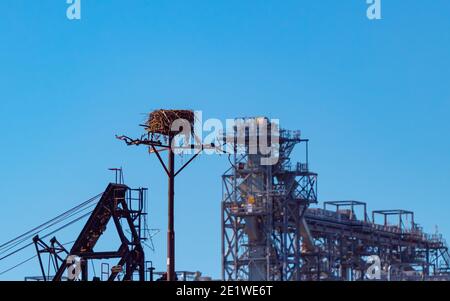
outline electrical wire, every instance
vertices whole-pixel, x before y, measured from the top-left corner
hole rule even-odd
[[[1,272],[0,271],[0,276],[5,274],[15,269],[32,260],[37,257],[39,256],[37,254],[33,256],[11,267]],[[71,241],[73,242],[69,242],[62,245],[64,246],[72,243],[75,241]]]
[[[96,204],[90,204],[101,196],[103,194],[98,194],[98,195],[84,202],[79,205],[74,207],[52,219],[44,223],[39,226],[34,228],[15,238],[1,245],[0,250],[1,250],[0,255],[4,254],[10,250],[18,246],[32,237],[58,224],[63,221],[68,219],[82,212]],[[92,211],[87,213],[64,225],[49,233],[42,237],[43,239],[48,237],[80,220],[84,218],[92,213]],[[1,261],[33,245],[35,243],[31,242],[15,250],[0,258],[0,262]]]
[[[32,260],[38,256],[39,255],[35,255],[21,262],[10,268],[8,268],[8,269],[1,272],[0,271],[0,276],[9,272],[15,269]]]
[[[18,242],[17,242],[5,249],[0,252],[0,256],[4,254],[15,247],[26,241],[27,241],[39,233],[48,229],[73,216],[78,214],[91,207],[96,204],[93,204],[89,206],[73,213],[74,214],[69,215],[65,218],[61,220],[55,221],[55,222],[36,232],[34,232],[25,237]]]
[[[28,235],[23,237],[20,241],[16,242],[12,243],[14,244],[5,245],[3,249],[0,253],[0,255],[2,255],[26,241],[30,239],[41,232],[46,230],[58,224],[63,221],[68,219],[82,212],[96,204],[91,204],[85,208],[79,207],[81,208],[77,211],[72,212],[72,213],[57,220],[53,219],[51,219],[55,221],[53,223],[49,224],[45,227],[34,232],[28,231]],[[73,211],[72,209],[69,211]],[[0,258],[1,262],[2,258]]]
[[[41,239],[43,239],[47,238],[52,235],[69,226],[88,216],[93,212],[91,211],[79,217],[49,233],[42,237]],[[28,244],[4,256],[0,258],[0,262],[1,261],[13,255],[14,255],[23,250],[34,244],[34,242],[32,242]]]
[[[11,243],[25,236],[34,231],[36,231],[50,223],[54,222],[56,220],[61,218],[75,210],[88,204],[99,198],[102,194],[103,193],[100,193],[92,198],[72,208],[52,219],[34,228],[15,238],[14,238],[7,242],[0,245],[0,250]]]
[[[10,257],[35,244],[33,241],[22,246],[20,245],[28,240],[44,231],[49,229],[71,218],[80,214],[95,205],[93,202],[103,195],[102,193],[76,206],[40,225],[0,245],[0,256],[8,252],[10,253],[0,257],[0,261]],[[72,220],[52,231],[42,236],[41,239],[45,239],[66,228],[92,214],[93,210],[92,210]],[[0,276],[15,269],[37,257],[37,254],[1,272],[0,271]],[[16,248],[19,247],[13,251],[9,252],[12,249]],[[66,243],[65,245],[70,243]]]

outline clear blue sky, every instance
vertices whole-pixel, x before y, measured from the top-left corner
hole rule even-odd
[[[0,5],[0,126],[1,130],[0,183],[1,198],[0,243],[103,191],[112,177],[106,168],[123,166],[128,185],[150,187],[150,225],[164,231],[155,238],[156,253],[147,253],[161,271],[165,266],[166,181],[157,159],[148,156],[143,148],[128,148],[113,138],[115,134],[138,135],[146,112],[159,108],[187,108],[203,110],[205,116],[223,119],[238,116],[266,115],[280,120],[283,127],[300,130],[311,140],[311,167],[319,173],[319,200],[355,199],[368,202],[370,209],[410,209],[416,212],[417,220],[429,232],[434,232],[436,226],[450,239],[449,203],[450,187],[450,120],[450,2],[446,0],[383,0],[383,20],[371,22],[365,16],[366,0],[229,0],[225,1],[175,0],[82,0],[82,21],[67,21],[65,0],[1,0]],[[220,277],[220,223],[221,175],[227,166],[227,158],[203,156],[177,179],[176,204],[177,270],[199,270],[214,277]],[[21,279],[26,275],[39,275],[37,261],[33,262],[0,278]],[[69,233],[60,240],[66,241],[76,237]],[[0,263],[1,269],[8,268],[9,264]],[[23,258],[34,254],[29,249]]]

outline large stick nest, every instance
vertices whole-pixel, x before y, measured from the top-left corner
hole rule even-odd
[[[189,123],[191,127],[191,132],[194,128],[195,118],[194,112],[189,110],[164,110],[160,109],[162,110],[157,110],[150,113],[146,124],[147,126],[146,130],[151,133],[164,135],[168,136],[171,135],[175,135],[180,132],[180,130],[174,131],[171,130],[172,124],[177,120],[181,119],[185,120]]]

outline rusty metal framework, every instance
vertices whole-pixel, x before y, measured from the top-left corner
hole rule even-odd
[[[101,260],[118,259],[117,264],[104,272],[102,264],[102,275],[107,274],[106,280],[110,281],[121,280],[126,281],[133,280],[136,273],[139,281],[145,281],[146,265],[144,251],[141,242],[145,239],[144,235],[145,201],[147,192],[146,188],[132,189],[123,184],[111,183],[106,189],[87,221],[81,232],[69,251],[53,237],[50,241],[50,245],[46,244],[38,235],[33,238],[42,273],[42,281],[59,281],[71,278],[63,276],[73,264],[70,258],[79,257],[82,281],[87,281],[89,277],[88,272],[88,262],[94,260]],[[94,249],[111,220],[120,239],[120,244],[117,250],[102,252],[95,251]],[[47,269],[44,268],[44,254],[49,256],[49,264]]]

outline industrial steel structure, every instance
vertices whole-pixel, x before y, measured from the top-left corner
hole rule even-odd
[[[117,264],[110,269],[107,263],[102,263],[102,275],[107,274],[106,280],[110,281],[119,280],[145,280],[146,266],[144,251],[141,243],[144,239],[143,231],[145,230],[143,220],[146,214],[145,209],[146,188],[132,189],[123,184],[110,183],[93,210],[81,232],[69,251],[54,237],[50,240],[50,245],[46,244],[37,234],[33,239],[37,253],[42,274],[42,278],[35,280],[54,281],[59,281],[63,279],[87,281],[89,277],[88,272],[88,263],[92,260],[101,260],[118,259]],[[115,251],[100,252],[93,250],[106,229],[111,220],[114,225],[121,243]],[[48,267],[46,270],[44,263],[44,255],[48,256]]]
[[[244,131],[246,139],[241,139],[240,143],[235,139],[232,167],[223,176],[222,228],[223,278],[227,280],[300,280],[301,276],[300,270],[304,259],[302,255],[303,244],[313,246],[304,217],[305,211],[311,203],[317,203],[317,175],[308,169],[308,140],[301,139],[300,132],[293,132],[282,130],[278,138],[279,144],[278,162],[274,165],[261,165],[261,160],[267,156],[257,152],[253,154],[249,153],[250,142],[255,140],[252,135],[260,136],[260,128],[253,131]],[[292,165],[289,157],[297,144],[305,145],[306,162]],[[237,136],[243,131],[236,126],[233,130],[232,136]],[[270,129],[267,139],[269,141],[275,140]]]
[[[317,202],[317,174],[309,170],[308,139],[302,139],[299,131],[279,130],[279,136],[274,139],[272,130],[264,139],[278,143],[278,162],[273,165],[262,165],[260,160],[267,155],[251,152],[252,135],[257,135],[261,139],[261,132],[244,130],[247,139],[229,139],[235,150],[231,166],[222,177],[223,187],[222,214],[222,276],[224,280],[279,281],[294,280],[357,280],[372,279],[368,272],[374,264],[373,260],[379,259],[379,280],[425,280],[450,279],[450,258],[447,246],[440,234],[426,235],[415,221],[413,212],[402,210],[373,211],[371,220],[367,213],[366,203],[354,201],[325,202],[323,209],[309,207]],[[305,145],[305,162],[292,164],[291,155],[295,145]],[[237,136],[244,131],[236,126],[228,136]],[[383,223],[377,224],[377,217],[383,217]],[[247,118],[258,123],[258,118]],[[391,224],[393,218],[397,219],[394,225]]]
[[[114,169],[116,182],[108,185],[105,191],[56,217],[0,245],[0,262],[31,246],[35,247],[36,255],[0,273],[6,273],[36,258],[43,276],[26,277],[26,280],[49,281],[74,280],[90,280],[89,264],[100,259],[101,267],[100,277],[94,274],[93,280],[112,281],[125,280],[153,281],[155,276],[162,281],[211,280],[198,272],[176,271],[174,264],[174,239],[173,224],[174,178],[182,171],[206,148],[228,154],[231,167],[222,175],[223,197],[221,205],[222,243],[222,279],[226,281],[352,281],[375,280],[450,280],[450,258],[448,246],[440,234],[426,234],[416,221],[414,212],[406,210],[380,210],[369,212],[366,203],[353,200],[323,202],[323,207],[318,207],[317,174],[309,169],[309,140],[302,138],[300,131],[283,130],[266,118],[243,118],[237,120],[218,140],[218,144],[200,145],[192,157],[176,171],[171,141],[175,137],[169,134],[168,143],[150,133],[137,141],[125,136],[118,137],[131,145],[146,145],[158,157],[169,177],[168,271],[156,273],[152,263],[145,260],[143,245],[148,238],[146,198],[148,193],[146,188],[131,189],[123,183],[122,169]],[[76,241],[61,244],[54,235],[61,230],[84,219],[88,218]],[[119,244],[115,250],[99,251],[99,240],[104,236],[107,226],[117,232]],[[159,152],[168,150],[170,163],[165,164]],[[292,161],[296,148],[304,158],[301,162]]]
[[[315,243],[315,249],[307,255],[315,258],[302,268],[303,278],[309,280],[372,280],[366,272],[373,263],[367,259],[374,255],[379,258],[381,270],[379,280],[450,280],[450,259],[447,244],[440,234],[426,234],[414,220],[414,212],[402,210],[391,210],[373,211],[371,220],[366,212],[366,203],[353,201],[341,201],[339,202],[324,202],[324,209],[310,208],[306,211],[305,217],[312,237]],[[383,223],[378,224],[376,218],[377,214],[383,217]],[[361,207],[359,219],[356,213],[356,207]],[[335,210],[326,209],[330,205],[334,206]]]

